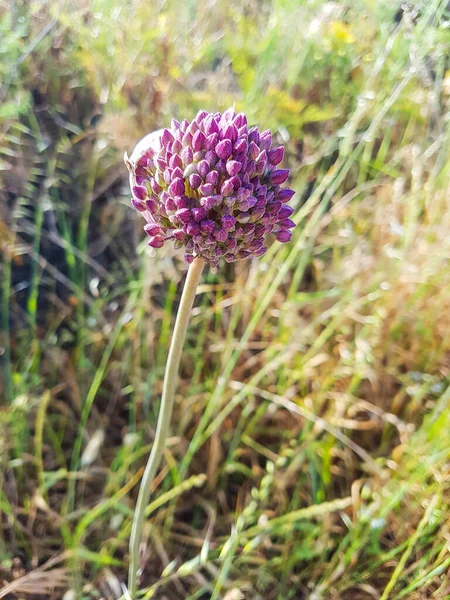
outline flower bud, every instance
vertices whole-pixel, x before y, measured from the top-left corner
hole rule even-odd
[[[211,151],[207,151],[204,157],[205,159],[209,164],[212,169],[217,163],[219,159],[215,152]]]
[[[173,180],[169,187],[169,193],[172,195],[183,195],[185,191],[185,188],[184,179],[183,179],[179,177]]]
[[[162,230],[161,226],[155,223],[149,223],[144,226],[144,230],[148,235],[153,237],[160,234]]]
[[[148,193],[146,188],[142,186],[135,186],[132,188],[133,196],[139,200],[145,200],[148,195]]]
[[[200,227],[198,223],[195,223],[191,222],[187,224],[186,228],[186,232],[187,234],[192,236],[197,235],[200,233]]]
[[[226,180],[222,185],[220,192],[223,196],[230,196],[233,194],[234,188],[233,182],[230,180]]]
[[[187,224],[188,223],[192,220],[191,210],[184,208],[179,210],[175,213],[177,218],[183,223]]]
[[[208,161],[203,159],[199,162],[197,166],[197,170],[198,174],[203,178],[201,179],[205,179],[210,170],[210,166],[208,162]]]
[[[290,241],[292,237],[292,232],[288,231],[289,230],[281,229],[283,230],[279,230],[276,234],[276,239],[280,242],[285,243]]]
[[[259,143],[259,147],[264,150],[269,150],[270,147],[272,142],[272,136],[270,131],[268,129],[261,134],[260,133]]]
[[[202,184],[202,180],[200,176],[196,173],[188,177],[190,187],[194,190],[197,190],[200,186]]]
[[[211,233],[214,231],[215,225],[214,221],[210,220],[203,220],[200,224],[201,230],[206,233]]]
[[[169,162],[169,167],[173,169],[177,167],[181,168],[183,166],[183,162],[179,154],[174,154],[171,158]]]
[[[233,160],[229,160],[226,165],[226,169],[228,173],[231,177],[236,176],[240,171],[242,166],[240,162]]]
[[[174,137],[171,132],[168,129],[164,129],[164,130],[161,137],[161,141],[162,145],[166,147],[171,143],[174,141]]]
[[[149,239],[148,244],[149,246],[155,248],[161,248],[164,244],[164,239],[161,235],[157,235]]]
[[[213,194],[215,190],[215,186],[211,184],[207,183],[205,183],[199,186],[199,192],[204,196],[209,196]]]
[[[156,196],[162,192],[162,188],[155,179],[151,179],[150,183],[152,191]]]
[[[235,229],[236,219],[231,215],[226,215],[221,218],[221,222],[223,229],[229,232],[233,231]]]
[[[242,154],[246,152],[248,146],[247,141],[245,137],[241,137],[243,138],[238,139],[235,144],[234,147],[234,153],[237,154]]]
[[[184,148],[183,148],[180,154],[180,156],[182,160],[185,165],[189,165],[192,163],[193,159],[193,149],[189,146]]]
[[[294,209],[292,207],[285,205],[283,205],[280,209],[278,213],[278,219],[282,220],[288,218],[294,213]]]
[[[196,173],[197,173],[197,165],[196,165],[193,163],[192,163],[187,166],[186,167],[183,173],[183,177],[184,179],[188,178],[192,175]]]
[[[210,171],[206,176],[206,182],[211,184],[216,187],[219,181],[219,175],[217,171]]]
[[[228,237],[228,232],[223,229],[216,229],[215,231],[214,229],[213,235],[216,240],[220,242],[224,242],[226,241]]]
[[[142,212],[146,210],[146,204],[142,201],[136,198],[132,197],[131,200],[131,202],[134,208],[140,212]]]
[[[205,147],[206,138],[203,132],[201,131],[197,131],[194,135],[192,141],[192,147],[194,152],[196,152],[201,150]]]
[[[199,222],[205,219],[206,217],[206,212],[204,208],[202,207],[194,207],[192,210],[192,214],[195,222]]]
[[[158,211],[158,204],[155,198],[156,197],[149,197],[145,202],[145,208],[152,214],[156,214]]]
[[[202,208],[207,212],[211,210],[214,206],[215,202],[213,197],[211,196],[207,196],[209,197],[204,197],[200,199],[200,203]]]
[[[232,150],[232,145],[230,140],[229,139],[225,139],[223,140],[217,144],[216,149],[216,153],[221,159],[226,160],[231,156]]]
[[[219,133],[215,132],[207,136],[207,138],[205,144],[206,150],[214,150],[216,147],[219,140],[218,134]]]
[[[208,138],[213,134],[218,134],[219,128],[216,121],[212,116],[205,121],[205,134]]]
[[[277,199],[283,202],[284,203],[288,202],[294,195],[295,191],[288,188],[285,188],[280,190],[277,194]]]
[[[288,218],[289,219],[284,219],[278,222],[279,226],[285,229],[290,229],[295,227],[295,222]]]

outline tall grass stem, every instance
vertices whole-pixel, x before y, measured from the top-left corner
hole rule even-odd
[[[131,600],[135,600],[137,591],[137,582],[140,557],[140,548],[145,517],[145,510],[150,498],[150,487],[162,458],[169,429],[172,414],[180,361],[190,316],[198,285],[205,263],[203,259],[196,258],[189,268],[178,311],[166,366],[161,403],[154,443],[142,479],[132,525],[130,540],[130,557],[128,587]]]

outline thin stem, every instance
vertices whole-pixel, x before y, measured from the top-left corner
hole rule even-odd
[[[181,356],[191,311],[196,293],[197,288],[205,263],[203,259],[196,258],[189,268],[179,307],[166,366],[159,416],[153,446],[142,479],[132,525],[130,540],[130,557],[128,589],[131,600],[135,600],[137,589],[137,576],[141,541],[145,515],[145,509],[150,499],[150,487],[160,463],[164,450],[170,424]]]

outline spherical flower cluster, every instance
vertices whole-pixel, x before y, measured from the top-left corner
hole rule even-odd
[[[265,237],[272,232],[279,242],[289,242],[294,222],[290,219],[293,209],[286,204],[294,194],[293,190],[280,187],[288,180],[289,170],[276,168],[285,156],[283,147],[272,148],[272,137],[270,131],[260,133],[257,127],[248,128],[246,116],[229,109],[222,114],[200,111],[192,122],[172,120],[171,129],[165,129],[145,145],[145,141],[126,163],[130,171],[133,206],[143,214],[147,221],[144,229],[150,237],[149,246],[159,249],[167,240],[174,240],[177,248],[185,247],[185,259],[191,263],[197,255],[215,268],[222,257],[227,263],[249,257],[261,256],[266,252]]]

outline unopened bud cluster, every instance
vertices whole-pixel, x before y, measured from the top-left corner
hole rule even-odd
[[[133,204],[146,218],[145,230],[150,237],[149,246],[160,248],[167,240],[174,240],[176,248],[185,247],[185,259],[191,263],[197,255],[213,267],[217,266],[221,258],[228,262],[262,255],[266,252],[265,237],[272,233],[279,242],[289,242],[294,224],[290,217],[294,210],[286,204],[295,193],[292,189],[280,187],[288,180],[289,170],[277,168],[284,155],[284,148],[278,147],[272,148],[272,137],[270,131],[260,133],[257,127],[248,128],[246,116],[230,109],[222,114],[200,111],[192,122],[173,120],[170,129],[163,130],[157,143],[146,148],[128,165],[131,170]]]

